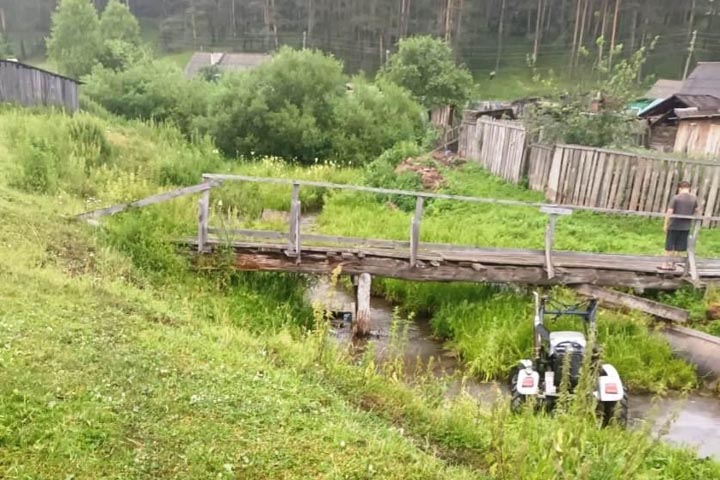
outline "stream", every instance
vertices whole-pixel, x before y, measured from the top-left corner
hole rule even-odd
[[[667,442],[678,445],[686,445],[697,449],[700,457],[711,457],[720,461],[720,400],[695,393],[683,398],[670,396],[655,398],[649,395],[634,395],[630,391],[630,423],[636,425],[646,420],[653,422],[653,431],[658,432],[675,415],[668,433],[662,438]],[[408,325],[405,352],[405,363],[410,370],[418,364],[425,365],[433,358],[433,371],[436,376],[450,375],[463,369],[461,363],[455,354],[444,348],[442,343],[433,337],[431,327],[428,321],[420,319]],[[393,314],[393,305],[381,298],[373,298],[371,304],[373,335],[363,342],[374,344],[379,360],[387,357],[388,351],[391,347],[391,333]],[[329,310],[343,310],[342,306],[348,305],[354,302],[353,296],[339,287],[330,286],[325,280],[320,280],[307,292],[311,301],[323,305]],[[472,381],[466,381],[465,390],[480,401],[489,402],[496,398],[499,391],[503,395],[508,394],[505,385]],[[349,344],[353,342],[350,322],[339,320],[333,323],[332,335],[341,344]],[[449,386],[447,394],[450,398],[461,390],[457,381]]]

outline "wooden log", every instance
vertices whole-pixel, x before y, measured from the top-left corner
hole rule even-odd
[[[418,197],[416,200],[416,209],[411,223],[410,234],[410,263],[411,267],[415,267],[417,262],[417,258],[420,241],[420,230],[423,213],[423,207],[424,201],[422,197]]]
[[[202,253],[202,252],[206,251],[206,247],[208,240],[209,206],[210,208],[210,190],[208,189],[203,191],[198,203],[198,251]]]
[[[548,220],[545,238],[545,268],[549,279],[553,279],[555,277],[555,273],[552,258],[552,252],[554,240],[555,229],[558,215],[554,214],[550,214]]]
[[[372,326],[372,319],[370,302],[371,296],[371,275],[367,273],[361,273],[358,278],[356,305],[357,309],[354,320],[353,329],[353,333],[354,337],[365,337],[370,334]]]
[[[686,323],[689,318],[689,312],[685,310],[635,296],[586,284],[575,288],[576,291],[582,295],[598,299],[600,302],[616,306],[619,306],[637,310],[662,319],[680,323]]]

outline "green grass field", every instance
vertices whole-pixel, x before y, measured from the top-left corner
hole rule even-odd
[[[443,400],[443,384],[421,373],[409,387],[397,364],[375,365],[372,352],[355,364],[326,340],[325,322],[302,300],[306,280],[295,276],[237,274],[220,258],[213,271],[197,272],[168,240],[194,226],[195,200],[191,198],[117,216],[94,228],[74,222],[71,215],[97,206],[140,197],[198,178],[204,171],[226,171],[323,179],[338,182],[359,180],[359,172],[322,165],[308,169],[283,166],[276,161],[233,165],[218,157],[208,142],[188,143],[173,129],[117,120],[3,109],[0,113],[0,208],[4,212],[0,237],[0,293],[4,301],[0,316],[0,477],[12,479],[39,478],[266,478],[529,479],[565,478],[720,479],[718,463],[695,460],[693,453],[654,442],[646,430],[597,429],[590,406],[581,400],[551,417],[526,412],[512,416],[504,399],[490,406],[461,395],[457,400]],[[516,298],[486,289],[484,303],[504,317],[501,306]],[[333,205],[348,200],[307,192],[306,203]],[[456,293],[471,303],[478,290],[471,286],[472,291]],[[420,290],[407,301],[426,302],[427,295]],[[642,332],[642,320],[624,327]],[[670,372],[661,379],[667,386],[672,380]]]

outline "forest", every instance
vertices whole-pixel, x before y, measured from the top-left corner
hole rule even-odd
[[[682,76],[684,60],[692,43],[695,60],[709,59],[720,51],[720,34],[716,31],[720,2],[713,0],[301,0],[122,0],[142,23],[144,33],[164,52],[217,49],[232,51],[273,51],[284,45],[316,47],[335,54],[352,71],[373,71],[380,67],[404,36],[428,34],[443,38],[452,44],[460,60],[478,74],[524,70],[530,64],[537,68],[568,74],[585,62],[591,63],[623,46],[623,53],[632,52],[657,40],[647,64],[658,74],[673,77]],[[3,0],[0,4],[0,25],[19,57],[42,56],[50,29],[50,18],[57,0]],[[101,12],[108,0],[94,0],[96,8]]]

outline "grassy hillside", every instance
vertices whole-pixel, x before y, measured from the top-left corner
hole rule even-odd
[[[368,355],[356,366],[326,341],[324,322],[301,300],[305,280],[288,275],[240,275],[218,262],[215,272],[196,272],[167,240],[192,230],[195,199],[187,199],[119,216],[98,229],[75,223],[70,216],[92,206],[134,198],[197,179],[201,171],[241,171],[266,174],[277,173],[338,181],[356,180],[357,172],[321,166],[306,170],[287,169],[274,162],[235,167],[220,159],[207,142],[189,144],[171,129],[90,117],[10,111],[0,111],[0,205],[3,213],[0,256],[0,366],[0,475],[4,478],[417,478],[469,479],[474,478],[632,478],[673,479],[720,478],[720,465],[694,459],[693,453],[665,447],[640,430],[598,429],[585,402],[576,402],[553,418],[527,412],[512,417],[504,400],[487,406],[463,396],[454,401],[443,400],[441,383],[420,375],[411,388],[403,383],[397,365],[376,366]],[[307,191],[307,203],[329,201]]]

